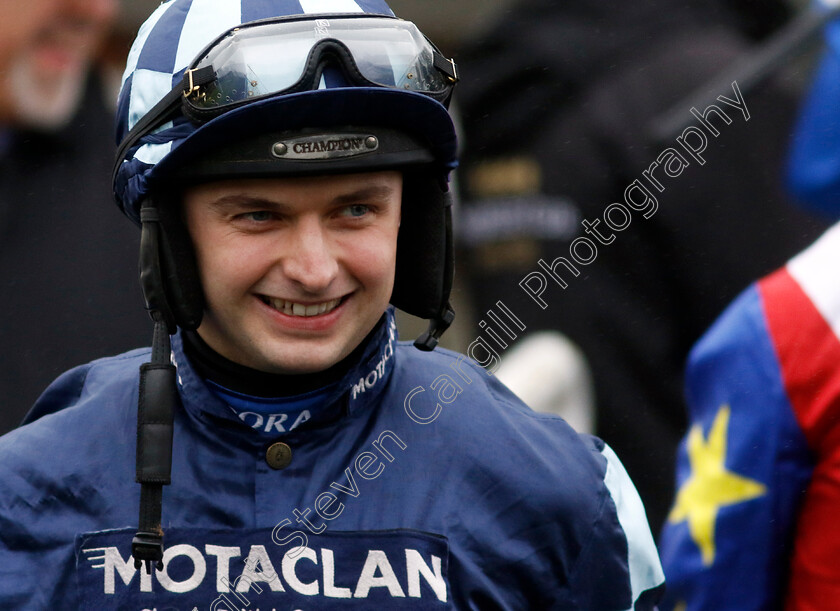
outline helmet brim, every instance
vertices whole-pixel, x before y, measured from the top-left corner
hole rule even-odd
[[[448,112],[442,104],[422,94],[379,88],[337,88],[326,90],[308,91],[254,102],[229,111],[203,125],[181,142],[151,170],[148,179],[151,188],[178,174],[178,170],[227,145],[258,137],[268,132],[291,132],[315,128],[340,129],[350,126],[382,127],[403,132],[413,137],[428,150],[442,174],[446,174],[457,166],[457,142],[454,125]],[[325,173],[330,173],[332,167],[340,164],[327,160],[319,164]]]

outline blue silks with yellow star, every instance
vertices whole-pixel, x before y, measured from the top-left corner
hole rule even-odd
[[[691,352],[687,373],[687,397],[690,408],[691,426],[679,449],[677,473],[678,492],[661,537],[660,548],[667,584],[666,602],[659,609],[737,611],[781,609],[796,513],[813,468],[811,453],[788,400],[774,344],[768,328],[759,284],[752,286],[733,303]]]

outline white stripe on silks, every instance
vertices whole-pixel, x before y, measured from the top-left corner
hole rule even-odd
[[[174,0],[170,1],[160,5],[150,16],[140,28],[136,39],[130,50],[127,60],[126,68],[121,82],[122,87],[131,73],[136,69],[141,53],[150,34],[162,16],[170,6]]]
[[[304,13],[308,14],[329,13],[347,13],[364,12],[362,8],[353,0],[299,0]]]
[[[643,504],[625,469],[617,456],[611,448],[605,444],[602,453],[608,462],[604,481],[617,509],[618,519],[627,540],[628,550],[628,565],[633,604],[627,611],[631,611],[639,597],[643,592],[661,585],[664,581],[664,574],[653,538],[647,521]]]
[[[169,154],[172,148],[172,142],[169,142],[161,144],[148,144],[144,145],[138,149],[134,156],[134,158],[144,163],[155,165],[167,155]]]
[[[840,222],[825,232],[814,244],[792,259],[787,266],[788,271],[797,282],[830,326],[836,336],[840,339],[840,292],[837,285],[837,264],[840,259]]]
[[[174,67],[174,74],[187,67],[206,46],[214,39],[226,31],[242,23],[241,0],[220,2],[219,0],[193,0],[181,32]]]
[[[135,71],[131,86],[131,94],[128,112],[128,130],[132,129],[140,119],[172,89],[172,75],[166,72],[158,72],[144,69],[140,69]]]

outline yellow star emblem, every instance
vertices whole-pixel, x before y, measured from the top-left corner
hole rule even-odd
[[[715,552],[714,531],[716,519],[720,507],[750,500],[766,493],[766,487],[761,483],[726,470],[725,463],[730,407],[723,404],[716,415],[707,439],[703,437],[702,428],[698,425],[693,426],[688,434],[687,450],[691,468],[691,475],[680,488],[675,504],[668,517],[668,521],[674,523],[686,521],[692,538],[700,549],[703,562],[707,566],[713,564]]]

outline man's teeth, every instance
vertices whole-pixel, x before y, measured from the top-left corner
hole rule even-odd
[[[275,309],[288,315],[304,317],[310,317],[326,313],[336,308],[341,300],[337,299],[313,305],[306,305],[280,299],[267,298],[267,303]]]

